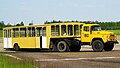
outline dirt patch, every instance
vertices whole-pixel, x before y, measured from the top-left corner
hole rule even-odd
[[[0,38],[0,51],[4,51],[3,46],[3,40],[4,39]]]
[[[0,43],[3,43],[3,40],[1,36],[0,39]]]

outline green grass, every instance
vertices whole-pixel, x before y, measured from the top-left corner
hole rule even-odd
[[[117,35],[120,35],[120,30],[106,30],[112,32],[113,32]]]
[[[3,35],[3,30],[0,30],[0,37],[4,36]]]
[[[4,54],[0,54],[0,68],[35,68],[34,64],[32,62],[22,61],[24,60],[19,60],[9,57]]]

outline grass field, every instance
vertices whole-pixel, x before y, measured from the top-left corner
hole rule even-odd
[[[120,30],[106,30],[112,32],[113,32],[117,35],[120,35]]]
[[[35,68],[34,64],[32,62],[28,62],[21,60],[19,60],[9,57],[2,53],[1,55],[0,53],[0,68]]]
[[[3,33],[1,29],[0,32],[0,37],[4,36],[3,35],[2,33]]]

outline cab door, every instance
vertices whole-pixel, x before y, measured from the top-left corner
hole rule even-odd
[[[90,26],[83,26],[82,30],[81,41],[84,42],[90,42]]]

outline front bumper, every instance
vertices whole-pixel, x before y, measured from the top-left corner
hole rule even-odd
[[[109,41],[106,43],[111,43],[118,44],[120,43],[116,40],[117,41]]]
[[[118,44],[119,44],[119,42],[117,40],[113,43]]]

